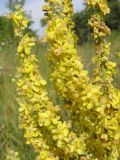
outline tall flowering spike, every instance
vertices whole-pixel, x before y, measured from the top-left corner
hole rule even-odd
[[[71,1],[67,1],[63,0],[62,3],[59,3],[55,5],[51,5],[51,1],[48,1],[48,8],[51,6],[52,17],[50,19],[48,23],[48,27],[46,32],[47,34],[47,39],[51,49],[50,50],[49,58],[53,63],[51,76],[54,84],[58,92],[65,98],[70,101],[79,101],[79,100],[81,96],[82,92],[88,84],[88,80],[87,71],[83,70],[83,65],[80,60],[80,59],[77,54],[76,44],[75,37],[74,33],[72,29],[73,28],[71,23],[72,9]],[[46,9],[47,13],[45,14],[49,16],[47,17],[50,17],[49,13]]]
[[[97,85],[99,86],[99,91],[100,95],[98,96],[97,103],[93,103],[91,107],[92,108],[91,113],[92,117],[90,122],[93,126],[90,133],[89,132],[88,144],[87,144],[89,152],[92,152],[94,158],[96,158],[99,160],[104,160],[102,159],[109,160],[107,159],[113,160],[117,160],[120,152],[119,153],[120,143],[120,120],[119,116],[120,112],[120,93],[117,89],[112,86],[112,75],[114,72],[114,67],[117,65],[109,60],[110,48],[110,43],[106,41],[106,36],[110,34],[110,30],[106,25],[104,21],[104,16],[110,12],[108,5],[106,0],[87,0],[88,6],[94,8],[95,12],[91,17],[90,21],[89,19],[89,24],[93,29],[95,43],[96,55],[94,58],[94,62],[96,63],[95,76],[93,83],[94,83],[93,87]]]
[[[85,148],[83,135],[78,137],[77,137],[75,133],[71,131],[70,125],[68,125],[66,121],[61,121],[59,110],[61,109],[57,106],[54,106],[47,95],[47,93],[45,89],[46,82],[42,77],[39,72],[35,55],[31,54],[31,50],[32,48],[35,44],[35,38],[31,37],[27,34],[24,35],[22,31],[22,30],[19,31],[23,34],[19,34],[17,35],[21,35],[21,40],[17,49],[18,55],[20,61],[20,65],[18,69],[17,68],[16,80],[18,95],[18,102],[20,106],[19,110],[20,114],[20,127],[24,129],[25,131],[24,136],[27,140],[27,144],[32,144],[35,150],[38,154],[37,160],[57,160],[63,156],[66,158],[79,156],[84,153]],[[15,23],[18,19],[12,19]],[[14,13],[13,14],[13,18],[15,13],[20,11],[18,10]],[[22,28],[23,30],[26,28]],[[19,25],[16,26],[19,27]]]
[[[86,126],[89,126],[88,121],[89,123],[89,117],[86,117],[87,113],[86,114],[86,109],[89,104],[89,100],[85,104],[84,101],[85,101],[87,96],[85,95],[92,89],[92,85],[89,82],[89,78],[86,71],[83,68],[83,64],[82,64],[80,59],[77,54],[75,35],[73,29],[74,25],[71,20],[72,16],[72,8],[71,1],[63,1],[57,5],[52,5],[51,7],[52,17],[46,9],[46,16],[47,14],[49,19],[48,23],[48,27],[46,32],[47,34],[47,39],[50,46],[49,60],[52,62],[51,73],[51,78],[55,87],[59,94],[61,94],[64,99],[65,99],[66,103],[65,105],[69,112],[70,118],[70,120],[72,124],[72,129],[79,135],[84,134],[86,138]],[[97,89],[90,95],[94,94],[93,95],[99,90]],[[48,7],[48,9],[51,3],[49,0]],[[99,95],[99,92],[98,94],[95,95]],[[67,7],[67,12],[66,10]]]
[[[47,39],[50,46],[49,59],[52,63],[51,68],[51,78],[56,90],[65,100],[65,108],[69,113],[70,121],[72,125],[72,129],[79,135],[84,134],[86,138],[86,126],[83,126],[88,124],[89,118],[85,118],[87,114],[86,112],[86,108],[89,104],[89,99],[88,102],[84,103],[86,94],[92,89],[92,84],[90,84],[88,74],[87,76],[87,71],[84,70],[80,59],[77,54],[76,39],[75,34],[73,30],[74,24],[71,19],[72,17],[72,5],[71,1],[67,1],[63,0],[61,4],[51,6],[52,16],[50,16],[48,11],[46,14],[50,18],[48,22],[48,27],[46,32],[47,34]],[[50,2],[49,0],[48,7],[50,6]],[[93,91],[92,95],[95,92]],[[67,12],[66,10],[67,7]]]

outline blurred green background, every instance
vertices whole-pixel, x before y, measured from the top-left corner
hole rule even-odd
[[[16,52],[17,47],[18,43],[17,39],[15,38],[13,29],[12,22],[5,17],[7,16],[0,16],[0,160],[5,160],[6,155],[8,150],[11,148],[20,153],[21,160],[34,160],[35,154],[31,146],[26,145],[23,136],[23,131],[18,129],[18,106],[16,102],[16,93],[14,84],[12,80],[15,74],[15,69],[17,65]],[[94,48],[93,40],[91,30],[88,25],[88,19],[93,11],[85,7],[83,11],[79,13],[75,13],[73,19],[75,23],[75,30],[78,37],[78,53],[80,57],[81,57],[85,67],[89,72],[90,77],[92,77],[93,71],[93,65],[91,60],[95,53]],[[111,28],[112,34],[107,39],[112,43],[111,48],[111,52],[110,59],[117,63],[116,73],[114,76],[114,82],[113,82],[116,87],[120,88],[120,0],[110,0],[109,4],[111,9],[111,13],[105,19],[107,25]],[[53,97],[53,90],[51,90],[51,85],[49,79],[49,64],[47,58],[47,52],[48,52],[46,44],[41,44],[39,40],[37,40],[37,43],[33,51],[36,55],[38,57],[39,61],[40,70],[44,77],[48,82],[48,86],[47,88],[50,96]],[[14,0],[10,0],[7,7],[12,11],[14,7],[18,2],[24,4],[24,0],[18,1]],[[36,32],[31,30],[30,27],[32,24],[32,20],[28,29],[30,33],[38,38]],[[55,101],[59,101],[60,99],[54,98]]]

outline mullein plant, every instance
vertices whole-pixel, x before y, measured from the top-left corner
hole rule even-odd
[[[110,12],[107,1],[105,0],[88,0],[87,3],[90,8],[94,8],[94,13],[88,23],[93,27],[95,43],[96,55],[94,58],[94,62],[96,62],[95,75],[94,79],[90,81],[86,71],[83,69],[83,65],[80,59],[77,55],[75,35],[73,29],[75,24],[71,22],[72,14],[72,2],[63,0],[64,1],[47,1],[47,5],[43,8],[46,13],[48,19],[47,40],[50,46],[49,58],[52,63],[51,78],[55,87],[58,92],[65,100],[66,105],[68,109],[72,114],[71,119],[73,122],[73,128],[76,132],[76,134],[82,134],[86,135],[85,141],[86,147],[86,152],[92,159],[107,160],[117,160],[119,155],[120,139],[120,120],[119,116],[120,112],[120,91],[115,88],[112,84],[112,77],[116,64],[109,60],[110,48],[110,43],[106,41],[106,36],[110,34],[110,30],[104,22],[104,16]]]
[[[88,84],[88,78],[87,73],[83,68],[83,64],[81,63],[77,54],[76,44],[74,31],[70,28],[73,28],[73,24],[71,19],[72,15],[72,8],[71,10],[72,5],[71,1],[67,1],[63,0],[62,2],[57,0],[53,0],[55,1],[48,1],[47,5],[45,6],[44,6],[43,10],[46,11],[46,14],[49,20],[48,23],[48,27],[46,32],[47,34],[47,40],[50,46],[49,60],[52,62],[51,73],[51,77],[58,92],[67,100],[69,100],[73,102],[78,100],[81,96],[81,91],[86,87],[84,86]]]
[[[120,91],[113,86],[112,83],[113,79],[112,76],[114,72],[115,74],[115,66],[117,65],[109,60],[110,50],[110,42],[107,42],[107,36],[111,34],[110,30],[104,21],[104,18],[110,11],[107,0],[87,0],[88,6],[89,7],[94,9],[94,13],[91,17],[89,21],[89,25],[93,28],[93,33],[94,37],[95,45],[96,56],[93,58],[93,62],[97,65],[94,71],[94,75],[93,84],[95,85],[99,85],[100,87],[100,93],[99,100],[97,105],[92,107],[93,111],[95,112],[94,115],[95,119],[94,124],[94,133],[90,135],[92,135],[91,140],[88,142],[93,144],[88,148],[94,153],[94,157],[96,157],[101,160],[103,159],[112,160],[117,160],[119,156],[120,150],[120,116],[119,118],[120,112]]]
[[[17,51],[17,56],[19,60],[19,66],[17,70],[15,81],[17,86],[18,97],[17,100],[19,104],[19,118],[20,126],[24,131],[24,135],[27,144],[31,144],[36,152],[38,153],[37,160],[69,160],[73,159],[80,160],[78,159],[99,160],[117,160],[120,152],[119,150],[120,146],[120,120],[119,116],[120,112],[120,91],[115,88],[112,84],[112,76],[114,72],[115,63],[109,61],[110,43],[106,41],[106,36],[110,34],[110,30],[104,22],[104,16],[110,12],[108,5],[106,0],[87,0],[87,3],[90,8],[94,8],[94,13],[89,21],[89,25],[93,28],[96,52],[96,56],[94,58],[94,63],[96,63],[94,78],[90,80],[88,73],[84,68],[80,58],[77,56],[77,39],[74,30],[74,24],[72,20],[73,11],[72,6],[72,0],[45,0],[46,4],[43,8],[48,22],[48,27],[46,31],[47,35],[47,41],[49,45],[49,60],[51,63],[51,79],[57,92],[64,100],[64,105],[62,107],[52,103],[46,91],[46,83],[39,71],[38,66],[38,61],[34,54],[32,54],[32,49],[35,45],[35,38],[30,36],[24,32],[29,22],[24,16],[24,12],[23,8],[17,7],[15,12],[11,16],[13,20],[16,35],[20,40],[20,41]],[[68,120],[64,121],[60,114],[63,107],[68,112]]]
[[[51,78],[57,92],[64,98],[65,102],[65,109],[69,110],[70,123],[72,124],[72,129],[73,127],[75,131],[77,130],[78,132],[75,132],[79,135],[80,130],[79,129],[80,123],[79,125],[78,121],[83,121],[83,115],[79,117],[81,110],[80,106],[82,102],[82,97],[86,92],[85,93],[85,88],[87,87],[89,82],[89,78],[86,71],[83,68],[83,64],[82,64],[80,59],[77,54],[76,37],[73,28],[74,28],[74,24],[71,19],[73,14],[72,3],[72,1],[68,1],[62,0],[64,1],[48,1],[46,5],[42,8],[46,13],[46,18],[49,19],[48,23],[48,27],[46,31],[47,35],[47,40],[50,47],[49,55],[49,59],[51,63]]]
[[[83,135],[78,136],[72,131],[71,126],[68,122],[61,120],[60,113],[60,107],[52,103],[49,98],[46,91],[46,81],[42,77],[38,69],[38,63],[35,55],[31,53],[31,49],[35,44],[35,38],[29,36],[29,34],[25,34],[24,31],[28,24],[28,20],[24,16],[24,10],[18,7],[14,13],[13,12],[11,16],[13,20],[16,35],[19,37],[20,41],[17,51],[17,55],[19,60],[19,66],[17,70],[15,81],[17,86],[18,97],[17,100],[20,107],[19,109],[20,127],[24,129],[24,135],[27,144],[31,144],[34,148],[35,152],[38,152],[37,160],[57,160],[64,157],[64,159],[75,158],[83,154],[85,150],[84,139]]]

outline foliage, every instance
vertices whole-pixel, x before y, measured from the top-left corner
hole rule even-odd
[[[93,60],[95,64],[94,78],[90,79],[80,59],[77,54],[77,40],[74,31],[73,32],[74,24],[71,18],[73,14],[72,5],[72,1],[68,0],[62,0],[62,2],[58,0],[48,0],[46,6],[43,8],[48,19],[47,40],[50,48],[49,55],[49,60],[51,63],[51,80],[56,90],[64,100],[64,106],[53,104],[46,91],[46,83],[47,83],[39,72],[36,56],[30,53],[35,44],[35,39],[24,32],[25,28],[27,27],[28,21],[24,16],[24,12],[22,8],[18,8],[12,15],[16,36],[19,36],[20,42],[17,50],[17,54],[19,59],[19,66],[17,70],[15,81],[17,86],[19,110],[20,123],[20,127],[24,129],[24,135],[27,144],[31,144],[38,155],[35,159],[40,160],[55,160],[62,159],[66,160],[71,159],[106,160],[117,160],[119,155],[120,139],[120,120],[119,116],[120,112],[120,91],[112,85],[113,78],[112,78],[116,64],[109,60],[110,48],[110,43],[106,41],[106,36],[110,34],[110,30],[104,21],[104,16],[108,14],[110,11],[106,0],[97,1],[95,0],[86,0],[89,7],[94,8],[94,12],[89,20],[89,24],[93,30],[95,45],[95,49],[96,55]],[[67,113],[65,119],[61,116],[62,110]]]
[[[12,41],[15,37],[14,36],[14,31],[12,21],[4,16],[0,16],[0,42],[5,42],[6,40],[7,43],[11,43]]]
[[[111,11],[111,15],[110,13],[108,16],[107,15],[105,19],[106,23],[112,31],[116,30],[114,31],[120,31],[120,21],[118,20],[120,16],[120,1],[118,0],[110,0],[109,6]]]

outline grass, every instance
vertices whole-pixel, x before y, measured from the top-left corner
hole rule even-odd
[[[4,46],[2,43],[0,46],[0,160],[5,160],[7,149],[12,148],[19,152],[20,156],[21,156],[21,160],[33,160],[35,156],[35,154],[31,146],[27,146],[24,142],[23,133],[23,131],[19,130],[18,127],[18,106],[16,102],[16,96],[15,87],[13,83],[12,82],[12,78],[14,77],[16,65],[16,48],[17,48],[15,43],[8,44],[6,41]],[[118,73],[114,76],[115,82],[114,84],[118,87],[120,87],[120,58],[118,58],[117,53],[120,52],[120,34],[116,33],[113,33],[109,38],[112,43],[111,50],[111,59],[116,62],[117,62],[117,66],[118,70],[115,72]],[[89,74],[92,78],[93,70],[93,65],[91,59],[94,55],[94,49],[93,44],[89,43],[87,43],[82,46],[78,46],[78,52],[81,57],[86,69],[89,71]],[[39,66],[44,78],[48,80],[49,80],[49,64],[47,60],[47,47],[38,43],[35,48],[34,51],[36,54],[40,62]],[[55,94],[53,90],[51,90],[51,85],[50,81],[48,81],[47,89],[50,95],[55,102]]]

